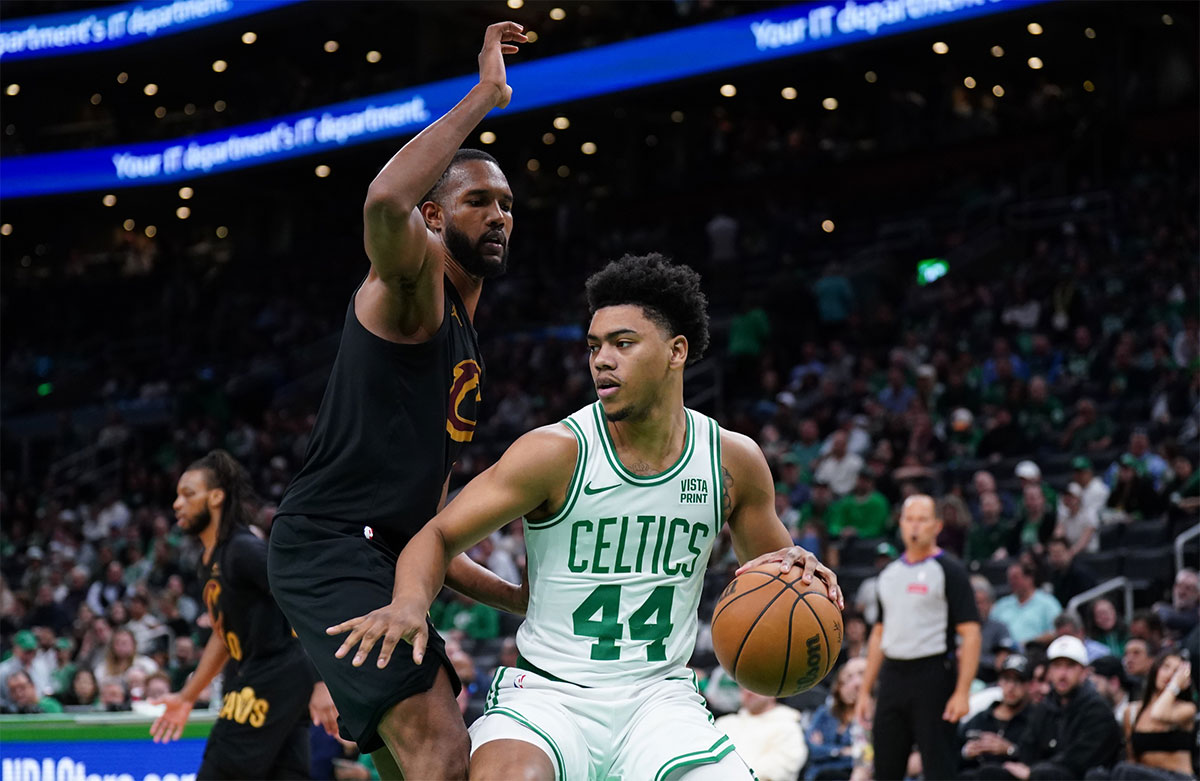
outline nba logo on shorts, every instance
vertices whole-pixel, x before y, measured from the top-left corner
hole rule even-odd
[[[374,531],[372,527],[368,526],[364,526],[363,531],[363,536],[368,540],[372,539],[374,535]]]
[[[523,672],[515,679],[513,684],[515,688],[524,688],[524,681],[526,676]]]

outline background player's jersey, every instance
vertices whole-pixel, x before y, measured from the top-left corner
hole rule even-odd
[[[526,618],[517,635],[518,650],[529,664],[562,680],[586,686],[615,685],[681,674],[692,653],[697,630],[697,609],[710,552],[721,525],[720,437],[718,424],[697,412],[686,410],[688,423],[683,454],[673,466],[657,476],[643,477],[631,473],[620,463],[597,401],[562,421],[578,439],[579,455],[562,510],[553,517],[524,524],[531,592]]]
[[[461,450],[474,434],[484,372],[475,330],[452,282],[444,280],[444,320],[435,335],[421,344],[396,344],[372,334],[358,321],[351,296],[338,352],[305,455],[304,464],[283,495],[277,515],[296,514],[372,526],[374,542],[384,544],[394,555],[436,514],[444,482]]]
[[[215,632],[219,632],[231,657],[239,663],[239,670],[255,659],[272,657],[283,652],[300,652],[299,644],[283,614],[270,594],[267,575],[267,543],[243,527],[234,529],[226,541],[215,546],[208,564],[200,564],[200,575],[204,582],[203,599]]]

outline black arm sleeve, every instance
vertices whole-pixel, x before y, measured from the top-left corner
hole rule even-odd
[[[948,606],[948,623],[951,630],[959,624],[967,622],[980,622],[979,616],[967,570],[958,559],[943,555],[940,560],[944,570],[946,585],[946,598]]]
[[[267,543],[252,534],[237,534],[229,541],[229,552],[226,558],[229,576],[233,582],[244,588],[252,588],[266,594],[270,594],[267,572]]]

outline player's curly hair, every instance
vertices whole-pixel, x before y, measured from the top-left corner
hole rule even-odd
[[[610,263],[587,279],[586,288],[590,314],[607,306],[640,305],[648,318],[672,335],[683,335],[689,345],[687,365],[692,365],[702,358],[709,345],[709,322],[706,297],[701,290],[699,273],[687,266],[673,263],[658,252],[642,256],[627,255]]]
[[[187,471],[199,470],[205,472],[209,489],[221,488],[225,494],[217,540],[218,544],[226,542],[237,527],[248,527],[259,500],[252,486],[249,473],[230,453],[222,449],[215,449],[191,464]]]
[[[455,153],[447,167],[433,186],[422,198],[419,203],[422,204],[429,201],[439,203],[451,174],[455,168],[466,162],[480,160],[493,163],[499,168],[500,164],[492,155],[480,150],[469,148],[461,148]]]

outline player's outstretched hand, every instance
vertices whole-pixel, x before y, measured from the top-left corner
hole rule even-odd
[[[326,630],[328,635],[350,634],[335,653],[336,658],[343,658],[358,644],[358,649],[352,661],[353,666],[357,667],[362,665],[377,642],[382,640],[376,666],[381,669],[387,665],[397,644],[401,639],[412,645],[412,654],[415,664],[421,664],[428,639],[425,610],[418,611],[408,604],[398,604],[393,602],[366,615],[351,619]]]
[[[801,581],[806,584],[811,583],[814,576],[818,577],[825,583],[829,599],[835,603],[840,610],[844,610],[844,600],[834,572],[820,562],[814,554],[799,546],[790,546],[770,553],[764,554],[742,565],[734,574],[739,575],[751,568],[773,562],[780,562],[780,573],[787,573],[795,563],[802,567]]]
[[[314,685],[309,704],[310,716],[314,725],[321,726],[328,735],[335,738],[339,735],[337,726],[338,712],[327,687],[323,681],[317,681]]]
[[[168,743],[179,738],[182,734],[194,703],[182,697],[176,692],[163,697],[153,698],[148,702],[153,705],[163,704],[167,707],[162,714],[158,716],[150,727],[150,731],[155,743]]]
[[[514,22],[502,22],[487,26],[483,46],[478,56],[480,76],[480,84],[496,87],[497,91],[497,108],[505,108],[511,99],[512,89],[506,83],[506,71],[503,55],[516,53],[520,50],[514,43],[524,43],[528,41],[523,26]]]

